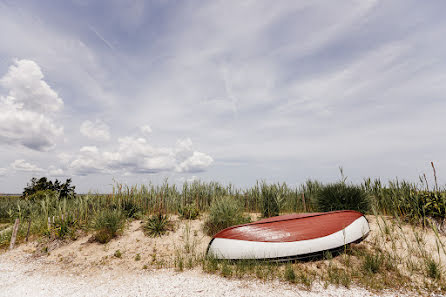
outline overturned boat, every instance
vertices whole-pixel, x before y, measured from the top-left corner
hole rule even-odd
[[[256,222],[226,228],[215,235],[209,244],[207,252],[214,257],[220,259],[285,259],[303,258],[326,251],[342,248],[346,245],[363,240],[370,231],[368,222],[362,213],[350,210],[344,210],[321,213],[307,213],[278,216],[260,220]]]

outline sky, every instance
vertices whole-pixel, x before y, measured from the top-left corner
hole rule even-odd
[[[432,180],[431,161],[435,164],[440,184],[446,183],[446,22],[444,1],[377,0],[309,1],[235,1],[103,0],[40,1],[0,0],[0,193],[20,193],[32,177],[46,176],[52,179],[72,178],[78,192],[111,192],[113,182],[136,184],[161,183],[167,178],[170,183],[198,180],[214,181],[246,188],[259,180],[297,185],[310,178],[329,183],[340,179],[339,166],[351,182],[361,182],[365,177],[380,178],[384,181],[396,178],[417,182],[419,175],[424,173]]]

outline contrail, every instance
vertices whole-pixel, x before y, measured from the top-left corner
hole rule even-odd
[[[103,41],[111,50],[116,51],[116,50],[113,46],[113,45],[108,42],[105,38],[90,25],[89,26],[90,30],[95,33],[97,37]]]

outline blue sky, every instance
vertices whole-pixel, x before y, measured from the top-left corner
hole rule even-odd
[[[61,179],[72,177],[78,191],[109,191],[114,180],[132,184],[157,183],[166,178],[175,183],[194,179],[213,180],[245,187],[260,179],[298,184],[310,177],[329,182],[338,179],[341,165],[351,181],[359,182],[365,177],[380,177],[384,180],[397,177],[417,181],[420,173],[431,175],[430,162],[435,162],[440,182],[444,182],[446,105],[446,20],[443,16],[446,6],[442,1],[146,1],[0,1],[0,192],[20,192],[31,177],[43,175]]]

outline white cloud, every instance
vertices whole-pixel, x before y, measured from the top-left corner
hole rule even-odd
[[[13,145],[20,144],[31,149],[42,151],[54,148],[56,139],[63,134],[63,128],[56,125],[51,117],[52,113],[58,110],[63,106],[63,102],[58,96],[43,80],[43,75],[40,68],[35,62],[28,60],[16,60],[14,65],[10,66],[8,73],[0,79],[0,84],[9,91],[7,96],[0,96],[0,139],[4,143]]]
[[[80,149],[80,152],[85,153],[90,153],[94,154],[98,153],[98,148],[95,146],[85,146]]]
[[[91,139],[101,141],[108,141],[110,138],[110,131],[109,127],[105,123],[100,120],[97,120],[94,122],[87,120],[81,124],[80,129],[81,134]]]
[[[179,172],[198,172],[203,171],[213,163],[213,158],[203,153],[194,151],[192,155],[184,161],[179,164],[176,169]]]
[[[192,183],[196,181],[200,181],[200,178],[194,175],[190,176],[192,177],[186,177],[182,176],[176,179],[177,182],[181,184],[186,182],[188,183]]]
[[[144,125],[140,127],[141,132],[144,134],[148,134],[152,133],[152,128],[148,125]]]
[[[22,159],[18,159],[11,163],[11,168],[17,171],[30,172],[40,172],[45,171],[37,166],[37,165],[29,163]]]
[[[109,168],[118,169],[126,168],[127,171],[137,173],[154,173],[162,171],[171,171],[175,166],[175,159],[172,150],[168,148],[156,148],[149,144],[145,138],[124,137],[118,140],[119,146],[117,150],[113,152],[104,152],[103,156],[105,162]]]
[[[201,152],[195,151],[194,152],[191,138],[185,138],[177,141],[175,152],[176,166],[175,171],[180,172],[198,172],[203,171],[213,163],[213,158]]]
[[[87,175],[91,173],[106,173],[117,172],[128,175],[138,173],[177,172],[196,172],[203,171],[213,163],[212,157],[200,152],[194,151],[192,147],[192,141],[189,139],[179,140],[174,148],[157,148],[149,144],[145,138],[125,137],[118,140],[118,148],[114,151],[108,151],[100,152],[98,148],[94,146],[86,146],[81,148],[79,155],[72,160],[69,167],[75,174],[82,175]]]
[[[65,164],[65,165],[69,163],[69,162],[73,157],[72,155],[68,153],[63,152],[58,154],[56,155],[58,156],[56,156],[59,161],[63,164]]]
[[[7,169],[8,168],[0,168],[0,176],[2,176],[6,175]]]
[[[53,89],[43,80],[44,76],[39,66],[34,61],[24,59],[20,60],[15,60],[13,65],[10,66],[7,74],[0,79],[0,85],[9,90],[8,96],[17,104],[28,110],[36,111],[40,113],[46,113],[60,110],[63,106],[63,101]]]
[[[192,176],[186,180],[188,183],[192,183],[193,182],[201,180],[196,176],[194,175]]]
[[[58,177],[65,176],[65,174],[64,170],[60,168],[56,168],[55,166],[50,166],[48,169],[48,174],[52,177]]]
[[[93,146],[83,147],[80,150],[80,154],[76,156],[74,160],[69,163],[69,167],[75,174],[80,175],[87,175],[91,173],[107,173],[108,171],[105,167],[104,159],[99,153],[97,148]]]

